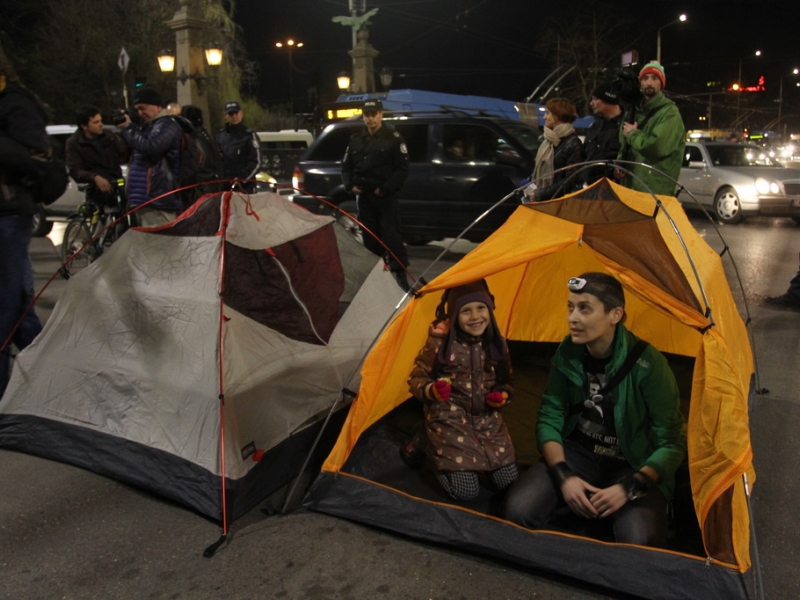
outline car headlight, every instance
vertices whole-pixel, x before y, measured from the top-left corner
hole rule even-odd
[[[766,194],[770,193],[775,194],[779,194],[780,190],[779,186],[776,182],[767,180],[762,178],[758,178],[755,183],[756,190],[761,194]]]

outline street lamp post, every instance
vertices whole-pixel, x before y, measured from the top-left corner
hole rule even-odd
[[[688,19],[686,14],[681,14],[678,18],[670,22],[658,29],[657,34],[657,53],[656,60],[659,64],[663,64],[661,60],[661,31],[666,28],[670,26],[679,22],[684,22]]]
[[[294,48],[300,48],[304,46],[304,42],[297,42],[291,38],[283,42],[276,42],[275,46],[279,49],[286,48],[288,52],[289,70],[289,92],[291,109],[291,113],[294,114],[295,110],[293,92],[293,73],[295,69],[292,59],[292,53]]]
[[[199,95],[203,95],[207,85],[212,80],[216,78],[216,75],[206,75],[197,68],[193,74],[186,73],[186,67],[181,67],[181,73],[176,76],[176,80],[184,87],[188,81],[193,81]],[[157,57],[160,70],[165,73],[175,71],[176,57],[170,50],[165,49],[161,51]],[[212,67],[217,67],[222,63],[223,50],[215,43],[211,43],[204,51],[207,63]],[[191,101],[185,104],[186,105],[196,103]],[[179,100],[185,99],[179,96]]]
[[[344,91],[349,91],[350,87],[351,79],[349,75],[345,72],[341,72],[337,77],[337,86],[339,90]]]
[[[207,100],[203,93],[205,78],[204,73],[203,48],[199,41],[200,34],[207,26],[194,4],[194,0],[180,0],[180,8],[166,24],[175,32],[176,44],[176,50],[172,67],[182,74],[178,79],[176,101],[183,106],[191,104],[200,107],[204,114],[208,116],[208,105]]]

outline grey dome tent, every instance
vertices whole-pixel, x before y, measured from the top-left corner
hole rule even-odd
[[[0,443],[2,447],[68,463],[132,484],[187,506],[226,525],[297,475],[326,415],[345,389],[356,390],[360,379],[357,367],[403,295],[380,260],[361,246],[330,217],[316,216],[274,194],[244,196],[228,193],[206,196],[168,226],[127,231],[100,259],[71,279],[40,336],[17,357],[10,382],[0,404]]]

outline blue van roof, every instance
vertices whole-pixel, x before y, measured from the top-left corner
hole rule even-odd
[[[502,117],[514,120],[520,120],[519,112],[516,107],[518,102],[489,97],[452,94],[410,89],[393,90],[383,93],[355,94],[344,94],[337,97],[337,102],[353,102],[364,101],[368,99],[380,99],[386,111],[439,111],[446,109],[464,112],[470,114],[485,114]],[[574,128],[588,128],[595,119],[591,116],[579,118],[574,124]],[[536,105],[539,116],[539,126],[544,127],[544,105]]]

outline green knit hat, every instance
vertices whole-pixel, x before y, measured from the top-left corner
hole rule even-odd
[[[643,66],[639,74],[639,81],[641,81],[642,77],[647,74],[653,74],[657,76],[660,80],[662,84],[662,89],[666,86],[666,78],[663,66],[659,63],[655,61],[652,61]]]

